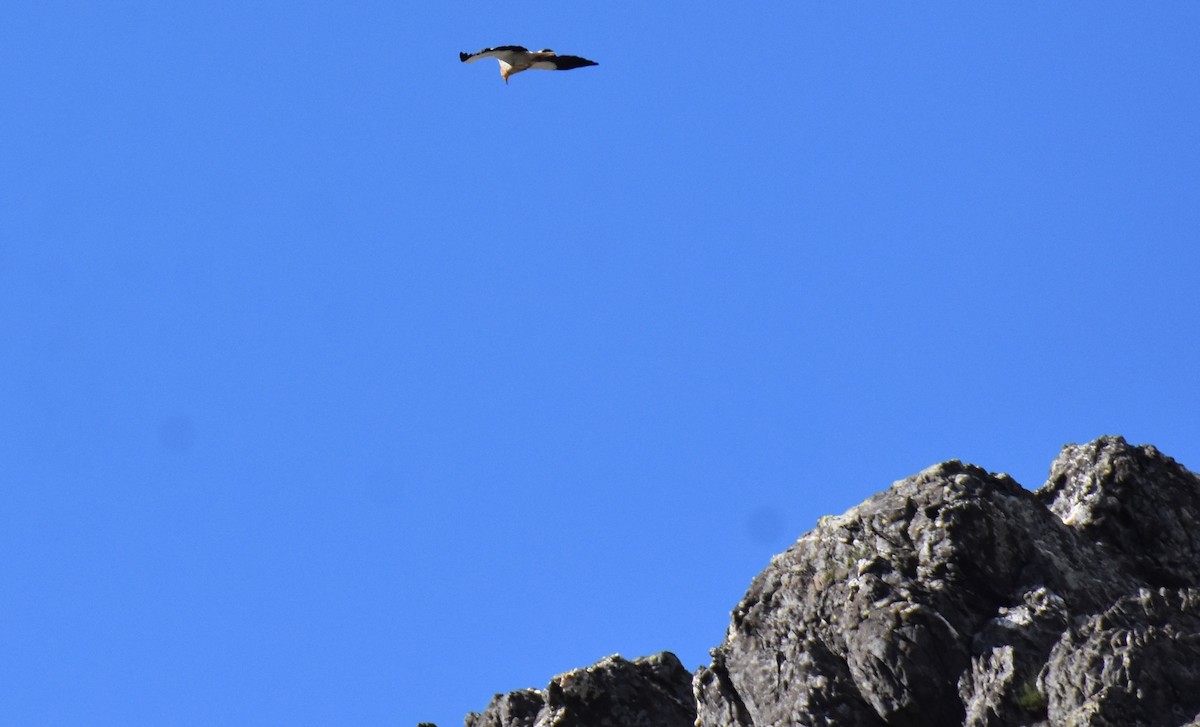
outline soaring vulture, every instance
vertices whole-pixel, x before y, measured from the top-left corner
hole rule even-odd
[[[599,65],[595,62],[578,56],[559,55],[548,49],[529,51],[526,47],[510,45],[484,49],[474,54],[459,52],[460,62],[470,63],[482,58],[494,58],[498,60],[501,74],[506,84],[511,75],[530,69],[557,70],[568,70],[588,66]]]

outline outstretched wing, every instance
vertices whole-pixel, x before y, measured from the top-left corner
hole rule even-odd
[[[515,59],[526,56],[530,53],[527,48],[520,46],[510,45],[508,46],[500,46],[492,48],[486,48],[476,53],[471,54],[462,52],[459,53],[460,61],[467,63],[473,62],[482,58],[495,58],[504,63],[512,64]]]
[[[588,66],[598,65],[597,62],[577,56],[565,55],[557,55],[552,57],[539,59],[533,62],[530,67],[535,69],[554,70],[568,70]]]

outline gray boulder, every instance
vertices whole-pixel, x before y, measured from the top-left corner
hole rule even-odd
[[[526,690],[496,696],[484,712],[468,714],[465,727],[692,727],[697,716],[691,689],[692,676],[671,652],[662,653],[629,661],[619,656],[610,656],[591,666],[554,677],[545,690]]]

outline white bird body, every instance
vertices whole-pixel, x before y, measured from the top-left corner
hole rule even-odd
[[[459,52],[460,62],[471,63],[482,58],[495,58],[499,63],[501,75],[507,85],[510,75],[530,69],[553,70],[567,70],[599,64],[593,61],[577,56],[559,55],[548,49],[533,51],[521,46],[500,46],[492,48],[486,48],[476,53],[471,54]]]

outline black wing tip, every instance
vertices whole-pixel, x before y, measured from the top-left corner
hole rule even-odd
[[[466,62],[471,56],[471,54],[463,52],[459,52],[459,57],[461,62]]]
[[[599,65],[597,62],[584,58],[576,56],[557,56],[556,63],[559,70],[567,70],[589,66],[595,66]]]

